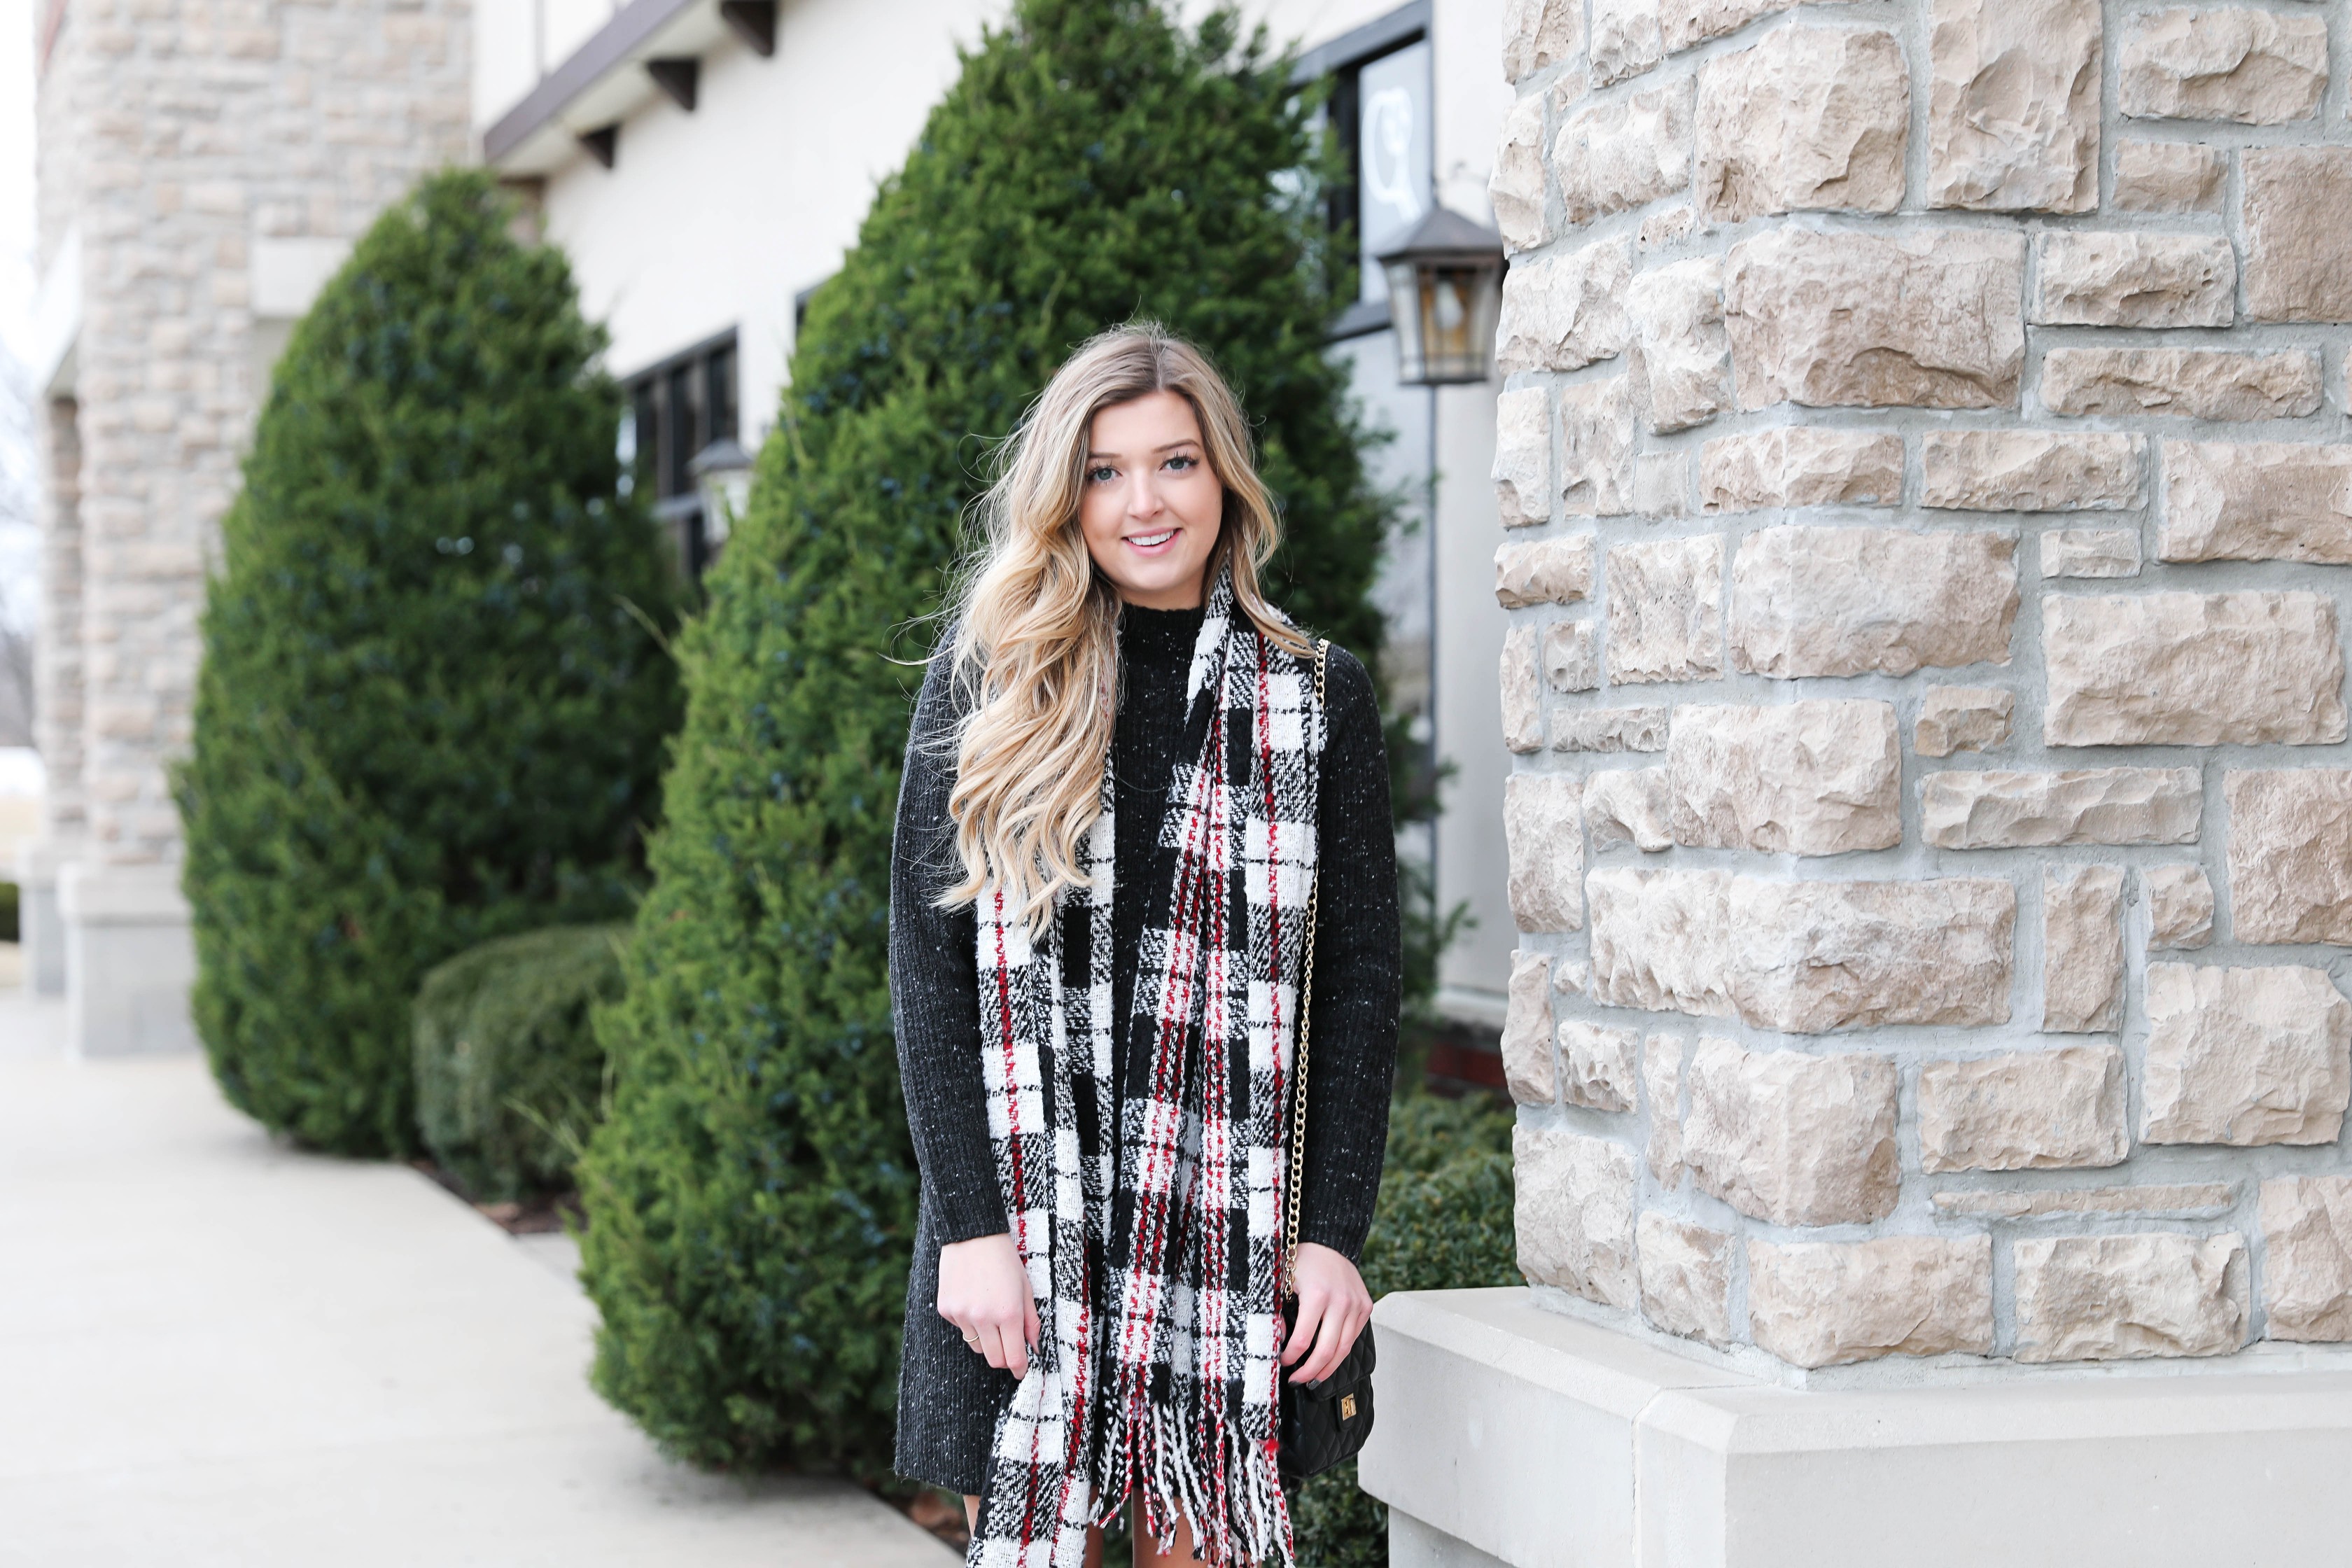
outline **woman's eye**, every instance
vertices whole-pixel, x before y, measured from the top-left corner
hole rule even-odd
[[[1116,477],[1116,470],[1107,466],[1097,466],[1087,469],[1086,478],[1089,483],[1106,483]]]
[[[1181,472],[1187,471],[1197,466],[1198,459],[1192,455],[1179,455],[1170,458],[1165,466],[1171,471]]]

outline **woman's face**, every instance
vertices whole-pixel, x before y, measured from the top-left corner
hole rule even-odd
[[[1209,465],[1191,402],[1176,393],[1162,391],[1101,409],[1092,417],[1082,479],[1080,522],[1091,558],[1126,602],[1155,609],[1187,609],[1202,603],[1206,565],[1220,533],[1223,488]]]

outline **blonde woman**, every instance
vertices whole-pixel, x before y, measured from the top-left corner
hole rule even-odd
[[[1197,350],[1149,325],[1103,333],[1060,369],[1016,432],[984,509],[988,540],[917,702],[898,809],[892,885],[891,979],[901,1071],[923,1182],[900,1385],[898,1468],[908,1478],[963,1492],[973,1525],[972,1563],[1076,1568],[1099,1557],[1099,1525],[1132,1501],[1139,1564],[1287,1561],[1291,1543],[1273,1441],[1278,1380],[1319,1381],[1364,1331],[1371,1305],[1356,1267],[1379,1185],[1397,1027],[1400,951],[1387,767],[1372,683],[1358,660],[1331,647],[1318,704],[1315,644],[1265,601],[1256,580],[1279,526],[1234,396]],[[1290,1183],[1285,1122],[1310,894],[1319,882],[1296,1323],[1283,1323],[1281,1208]]]

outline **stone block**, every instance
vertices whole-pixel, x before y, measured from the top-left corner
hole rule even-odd
[[[1696,191],[1699,211],[1709,222],[1729,224],[1760,215],[1819,209],[1894,210],[1902,202],[1909,98],[1908,70],[1896,35],[1880,28],[1791,26],[1769,32],[1753,47],[1710,59],[1697,73]]]
[[[1634,511],[1634,496],[1637,398],[1634,382],[1629,374],[1562,387],[1559,393],[1561,438],[1560,489],[1566,512],[1571,516],[1620,516]]]
[[[1903,441],[1898,435],[1804,427],[1780,427],[1706,441],[1699,458],[1702,507],[1710,513],[1819,505],[1892,506],[1901,499],[1904,461]]]
[[[1901,842],[1901,760],[1894,708],[1885,701],[1813,700],[1759,706],[1681,705],[1672,715],[1668,752],[1675,840],[1685,846],[1806,855],[1826,855],[1890,847]]]
[[[1599,683],[1599,657],[1594,626],[1589,621],[1558,622],[1545,628],[1541,643],[1541,661],[1547,685],[1555,692],[1570,693],[1591,690]]]
[[[1962,1060],[1923,1062],[1918,1076],[1918,1124],[1923,1173],[2114,1166],[2129,1155],[2123,1053],[2113,1045],[2082,1045]]]
[[[1908,881],[1770,882],[1714,870],[1643,871],[1614,868],[1592,871],[1586,889],[1591,906],[1592,998],[1605,1005],[1738,1018],[1757,1027],[1811,1034],[1895,1024],[1988,1025],[2008,1020],[2015,889],[2006,879],[1941,879]]]
[[[1728,1305],[1733,1239],[1728,1234],[1648,1211],[1641,1215],[1637,1226],[1641,1307],[1643,1316],[1655,1326],[1670,1333],[1725,1347],[1733,1341]]]
[[[2179,417],[2238,421],[2305,416],[2319,409],[2322,398],[2318,355],[2305,349],[2259,354],[2225,350],[2062,347],[2049,350],[2042,358],[2037,395],[2049,411],[2066,416],[2123,416],[2150,414]]]
[[[1491,471],[1502,522],[1507,529],[1549,522],[1551,513],[1551,425],[1546,389],[1539,386],[1502,392],[1497,400],[1496,449]]]
[[[1558,1041],[1562,1069],[1561,1090],[1567,1103],[1601,1111],[1624,1112],[1636,1109],[1640,1037],[1636,1029],[1570,1019],[1558,1026]]]
[[[1646,706],[1601,709],[1554,708],[1552,718],[1552,745],[1556,751],[1606,753],[1616,752],[1654,752],[1664,749],[1667,737],[1667,709]]]
[[[1779,228],[1738,242],[1726,258],[1725,309],[1740,407],[1756,410],[1786,401],[1814,406],[1998,407],[2016,405],[2023,357],[2022,289],[2024,238],[2014,233],[1942,229],[1882,236]]]
[[[2117,144],[2112,205],[2119,212],[2213,213],[2221,211],[2227,171],[2226,159],[2219,148],[2195,143],[2126,141]]]
[[[1581,805],[1595,854],[1628,843],[1649,854],[1672,847],[1673,793],[1665,767],[1606,769],[1593,772],[1587,777]]]
[[[1634,1158],[1631,1150],[1613,1142],[1555,1129],[1534,1129],[1523,1123],[1514,1129],[1515,1217],[1520,1270],[1533,1283],[1552,1286],[1610,1306],[1632,1310],[1638,1303],[1634,1222]]]
[[[1729,987],[1732,959],[1728,924],[1732,875],[1721,870],[1631,871],[1595,868],[1586,884],[1592,912],[1592,999],[1603,1005],[1717,1016],[1737,1016]]]
[[[1657,520],[1686,516],[1689,460],[1682,451],[1642,452],[1636,458],[1634,510],[1645,519]]]
[[[2202,1237],[2160,1233],[2099,1237],[2024,1237],[2013,1244],[2017,1361],[2036,1363],[2216,1355],[2236,1351],[2244,1341],[2248,1293],[2246,1250],[2235,1234]]]
[[[2239,942],[2352,944],[2352,773],[2336,768],[2229,771],[2223,781],[2229,823],[2227,863],[2232,902],[2232,935]]]
[[[2036,286],[2031,320],[2036,323],[2160,328],[2227,327],[2234,320],[2237,269],[2234,251],[2227,237],[2082,230],[2046,232],[2036,237]]]
[[[1714,679],[1722,673],[1721,596],[1722,540],[1708,534],[1612,547],[1608,551],[1607,661],[1610,682],[1622,684]]]
[[[1635,277],[1628,289],[1628,308],[1635,327],[1634,343],[1640,374],[1646,390],[1646,426],[1654,434],[1667,433],[1700,425],[1732,405],[1728,342],[1722,321],[1720,258],[1702,258],[1649,270]]]
[[[2203,867],[2192,864],[2147,866],[2140,870],[2141,887],[2148,900],[2150,925],[2148,946],[2152,949],[2194,949],[2210,944],[2216,905],[2213,890]]]
[[[2219,1183],[2083,1188],[2042,1188],[2025,1191],[1969,1191],[1934,1194],[1933,1205],[1941,1213],[2004,1219],[2032,1218],[2062,1214],[2101,1214],[2149,1213],[2212,1217],[2234,1206],[2238,1197],[2234,1186]]]
[[[1587,532],[1500,547],[1496,553],[1496,599],[1505,609],[1525,608],[1538,604],[1571,604],[1590,598],[1593,583],[1595,550],[1593,534]]]
[[[1523,931],[1537,932],[1576,931],[1583,924],[1582,895],[1583,842],[1580,807],[1581,781],[1573,775],[1516,773],[1506,778],[1504,816],[1508,868],[1507,893],[1516,923]]]
[[[2244,267],[2246,318],[2256,321],[2352,322],[2352,268],[2345,266],[2344,215],[2352,209],[2352,146],[2248,149],[2241,154],[2245,254]]]
[[[1549,237],[1546,201],[1544,116],[1545,98],[1538,92],[1518,99],[1506,116],[1488,185],[1490,203],[1507,251],[1525,251],[1541,246]]]
[[[2276,442],[2214,443],[2168,440],[2163,445],[2167,502],[2157,552],[2163,561],[2284,560],[2333,564],[2352,563],[2352,446]]]
[[[1520,625],[1507,633],[1499,662],[1499,685],[1503,737],[1507,748],[1515,753],[1531,753],[1542,748],[1540,697],[1537,671],[1537,627]]]
[[[2261,1183],[2258,1209],[2265,1243],[2264,1290],[2265,1336],[2273,1340],[2340,1342],[2352,1339],[2352,1177],[2286,1177]]]
[[[1552,162],[1559,180],[1564,216],[1569,224],[1580,226],[1602,216],[1685,191],[1691,184],[1692,87],[1685,81],[1580,109],[1565,121],[1553,142]]]
[[[1923,506],[1938,509],[1990,511],[2060,511],[2130,508],[2140,499],[2146,442],[2136,435],[2006,430],[1928,432],[1921,437]]]
[[[2048,1033],[2110,1033],[2121,1028],[2124,969],[2122,868],[2108,864],[2062,868],[2046,868],[2042,878],[2044,926],[2044,997],[2042,1028]]]
[[[1886,1237],[1857,1243],[1774,1243],[1753,1238],[1748,1241],[1749,1327],[1756,1344],[1791,1364],[1811,1368],[1861,1362],[1889,1355],[1991,1354],[1993,1345],[1991,1245],[1988,1236],[1952,1239],[1927,1237]]]
[[[2056,529],[2040,536],[2042,574],[2043,578],[2112,579],[2136,576],[2141,569],[2140,537],[2136,529]]]
[[[2315,593],[2245,591],[2208,595],[2183,593],[2090,596],[2046,595],[2042,604],[2042,643],[2045,674],[2043,742],[2054,746],[2101,745],[2332,744],[2346,738],[2346,714],[2338,694],[2343,674],[2333,602]]]
[[[1632,329],[1622,300],[1632,272],[1631,244],[1624,240],[1603,240],[1563,254],[1516,261],[1506,273],[1498,332],[1497,370],[1503,374],[1536,370],[1569,371],[1616,356],[1626,348]]]
[[[2117,106],[2126,117],[2231,121],[2244,124],[2277,124],[2311,118],[2317,111],[2327,80],[2327,37],[2325,21],[2318,14],[2259,10],[2244,5],[2137,11],[2126,18],[2118,69]]]
[[[1659,0],[1592,0],[1589,57],[1593,87],[1604,86],[1648,71],[1664,58],[1664,50],[1659,18]]]
[[[1736,669],[1785,679],[1880,673],[1903,677],[1925,667],[1958,667],[1982,662],[2006,664],[2019,600],[2014,536],[2010,533],[1789,525],[1760,530],[1741,540],[1733,566],[1730,646]]]
[[[1893,1212],[1900,1176],[1895,1143],[1896,1072],[1891,1058],[1855,1054],[1816,1056],[1798,1051],[1749,1051],[1727,1039],[1701,1038],[1689,1068],[1691,1108],[1684,1128],[1685,1157],[1698,1185],[1745,1215],[1780,1225],[1823,1225],[1873,1221]]]
[[[1502,31],[1504,75],[1514,84],[1538,71],[1570,58],[1581,45],[1582,6],[1575,0],[1505,0]]]
[[[2098,0],[1934,0],[1929,43],[1932,85],[1927,120],[1929,205],[1985,210],[2089,211],[2096,205],[2102,25]]]
[[[1636,237],[1637,246],[1645,252],[1680,244],[1696,231],[1696,218],[1693,208],[1688,204],[1681,204],[1646,216],[1641,222]]]
[[[1558,1100],[1558,1080],[1553,1058],[1553,1016],[1550,999],[1550,957],[1545,953],[1520,950],[1513,952],[1500,1047],[1507,1091],[1517,1103],[1549,1107]]]
[[[2014,710],[2014,693],[2000,689],[1970,687],[1933,687],[1923,696],[1915,726],[1914,752],[1921,757],[1942,758],[1959,751],[1988,752],[2008,741]]]
[[[2011,848],[2066,845],[2189,844],[2199,840],[2202,780],[2195,768],[2113,767],[2051,772],[1986,770],[1933,773],[1921,783],[1921,832],[1926,843],[1947,849]]]
[[[1686,1040],[1680,1036],[1652,1034],[1644,1040],[1642,1062],[1643,1090],[1647,1101],[1649,1131],[1644,1156],[1653,1178],[1669,1192],[1679,1186],[1685,1172],[1682,1141],[1681,1084]]]
[[[2151,962],[2144,982],[2149,1030],[2142,1072],[2143,1140],[2151,1143],[2323,1144],[2338,1139],[2352,1083],[2352,1009],[2323,970],[2303,966],[2222,968]]]

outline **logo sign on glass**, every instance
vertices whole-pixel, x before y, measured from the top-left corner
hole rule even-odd
[[[1433,175],[1430,108],[1430,45],[1424,40],[1366,64],[1360,72],[1358,157],[1360,252],[1362,298],[1385,300],[1388,287],[1376,258],[1400,242],[1429,211]]]

